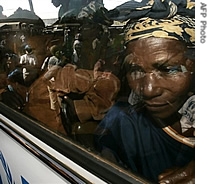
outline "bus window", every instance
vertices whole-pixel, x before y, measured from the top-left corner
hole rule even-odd
[[[106,0],[51,0],[44,2],[40,0],[31,0],[25,1],[9,0],[1,5],[2,13],[0,21],[0,96],[1,114],[60,153],[106,182],[113,181],[122,181],[142,183],[164,182],[170,180],[177,183],[185,178],[179,177],[177,182],[170,178],[168,174],[168,168],[175,176],[184,168],[189,171],[186,176],[189,181],[194,181],[194,162],[195,134],[194,115],[195,109],[194,90],[194,57],[195,53],[194,30],[194,12],[195,8],[193,0],[180,2],[120,0],[116,1]],[[180,84],[174,88],[174,83]],[[187,7],[181,7],[185,3]]]

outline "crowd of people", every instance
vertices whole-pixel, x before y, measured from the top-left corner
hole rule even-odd
[[[195,183],[195,57],[195,2],[191,0],[184,0],[178,1],[172,0],[152,1],[144,0],[140,2],[129,1],[111,12],[107,15],[111,20],[126,21],[126,25],[123,30],[123,50],[116,54],[110,66],[106,66],[109,57],[98,58],[92,69],[83,68],[81,50],[84,49],[82,35],[76,34],[72,47],[72,54],[71,58],[66,58],[62,48],[57,45],[49,47],[50,54],[46,56],[40,69],[45,72],[41,79],[47,86],[50,99],[50,107],[59,116],[66,132],[71,138],[74,125],[79,123],[79,127],[89,122],[97,122],[93,132],[93,147],[105,158],[126,169],[155,183]],[[19,64],[28,64],[34,67],[37,65],[37,60],[28,44],[25,48],[25,54],[21,56]],[[23,71],[23,80],[27,78],[27,69]],[[55,6],[59,6],[60,1],[51,0]],[[100,43],[96,37],[92,45]],[[60,11],[61,15],[66,12],[63,7]],[[118,64],[117,72],[112,68]]]

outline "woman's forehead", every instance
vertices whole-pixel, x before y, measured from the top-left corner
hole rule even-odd
[[[149,37],[151,38],[139,39],[135,40],[127,44],[127,49],[128,53],[136,52],[141,54],[148,53],[156,51],[174,52],[181,52],[186,50],[186,46],[181,42],[176,40],[171,39],[161,38]]]
[[[186,57],[185,56],[186,47],[182,42],[174,40],[162,38],[145,38],[147,39],[135,40],[133,41],[128,44],[127,47],[128,52],[127,53],[124,62],[129,64],[148,65],[161,65],[165,63],[176,64],[183,64],[184,61]]]

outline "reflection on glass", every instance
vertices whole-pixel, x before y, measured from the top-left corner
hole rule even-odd
[[[38,9],[37,1],[28,0],[18,4],[13,3],[13,12],[8,14],[9,10],[6,4],[0,5],[0,99],[3,103],[42,124],[57,133],[61,134],[65,137],[96,152],[115,163],[133,172],[139,176],[143,176],[158,183],[158,175],[166,169],[178,164],[170,160],[176,160],[179,150],[169,149],[175,145],[179,147],[184,147],[187,154],[181,156],[186,164],[193,160],[194,148],[194,33],[194,21],[191,17],[193,13],[194,3],[187,0],[188,6],[183,8],[180,4],[155,1],[148,1],[74,0],[49,0],[44,6],[44,12]],[[161,152],[150,159],[143,152],[154,153],[154,149]],[[176,15],[176,9],[182,8],[180,12],[191,13],[187,18],[182,15]],[[174,20],[163,19],[169,15],[174,14]],[[43,13],[52,9],[53,11],[48,17]],[[157,11],[160,19],[155,20]],[[160,159],[163,164],[158,169]],[[186,7],[191,10],[185,12]],[[155,171],[149,171],[154,167]],[[143,18],[138,22],[139,18]]]

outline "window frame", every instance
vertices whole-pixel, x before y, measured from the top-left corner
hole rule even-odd
[[[139,184],[151,183],[142,177],[138,177],[120,167],[119,167],[95,154],[75,143],[69,139],[62,136],[50,130],[45,128],[45,127],[34,120],[26,116],[20,112],[14,110],[4,104],[0,101],[0,113],[18,126],[34,136],[38,139],[52,148],[61,154],[77,164],[92,174],[108,183],[126,183]],[[26,140],[37,149],[50,158],[51,157],[50,153],[46,150],[41,150],[38,146],[33,143],[33,140]],[[67,168],[64,163],[58,162],[58,160],[54,160],[58,164],[65,168]],[[69,172],[75,172],[70,170],[69,170]],[[47,163],[46,159],[45,161],[46,165]],[[19,133],[16,131],[17,135]],[[19,134],[19,136],[24,136]],[[25,136],[24,139],[27,139]]]

